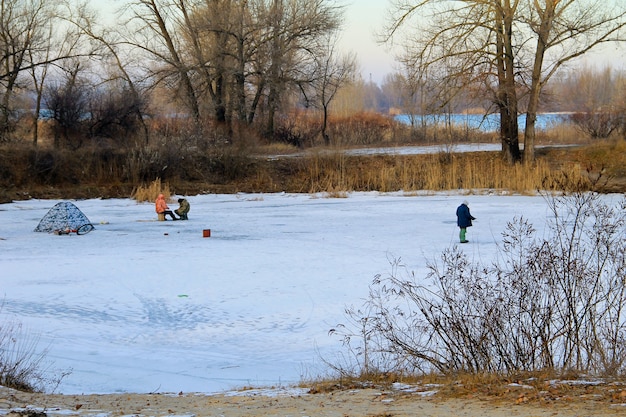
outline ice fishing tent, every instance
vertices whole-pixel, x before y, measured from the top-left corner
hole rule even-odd
[[[71,202],[59,202],[48,211],[34,230],[37,232],[43,232],[74,231],[85,232],[93,230],[91,223],[82,211]]]

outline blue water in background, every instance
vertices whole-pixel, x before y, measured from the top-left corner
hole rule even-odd
[[[423,122],[428,126],[444,125],[448,117],[454,126],[486,132],[495,132],[499,130],[499,125],[500,118],[499,114],[479,115],[481,114],[453,114],[449,115],[413,115],[415,126],[421,126]],[[536,130],[544,130],[569,123],[568,114],[556,113],[543,113],[537,115]],[[402,123],[409,125],[411,124],[411,116],[405,114],[395,116],[394,119]],[[517,117],[520,130],[524,129],[527,115],[523,114]]]

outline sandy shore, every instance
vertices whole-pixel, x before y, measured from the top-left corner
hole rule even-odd
[[[228,417],[251,416],[311,417],[316,416],[341,417],[365,416],[372,417],[433,416],[484,416],[556,417],[561,416],[626,416],[626,391],[618,391],[610,398],[593,395],[558,399],[553,401],[525,401],[523,392],[502,398],[467,395],[463,398],[446,398],[434,393],[405,390],[393,390],[365,389],[336,391],[331,393],[309,394],[306,389],[255,390],[231,392],[213,395],[199,394],[131,394],[75,395],[33,394],[0,388],[0,415],[14,417],[27,415],[32,417],[49,416],[92,416],[97,417],[120,416],[180,416],[184,417],[223,416]]]

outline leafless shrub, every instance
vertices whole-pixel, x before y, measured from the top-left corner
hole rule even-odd
[[[89,87],[79,75],[82,70],[79,64],[75,64],[75,67],[67,72],[65,78],[61,83],[49,86],[46,93],[45,102],[51,114],[51,118],[54,123],[52,129],[54,136],[54,147],[58,149],[64,147],[75,150],[82,146],[85,138],[85,128],[84,123],[87,117],[85,109],[88,107],[89,99]]]
[[[288,124],[285,124],[277,127],[273,135],[272,140],[276,142],[291,145],[298,148],[303,148],[305,142],[310,142],[310,139],[305,136],[304,134]]]
[[[68,375],[69,371],[58,373],[50,369],[50,365],[46,360],[47,350],[39,350],[39,339],[26,333],[20,323],[3,319],[0,323],[0,386],[3,386],[27,392],[43,392],[47,388],[55,389],[64,377]]]
[[[335,145],[347,146],[354,145],[358,146],[385,143],[388,138],[392,133],[394,123],[390,118],[380,114],[370,113],[358,113],[347,118],[335,119],[331,119],[329,126],[329,134]]]
[[[155,178],[160,178],[164,169],[166,168],[161,153],[158,148],[148,147],[138,147],[131,149],[126,160],[126,166],[127,176],[135,183],[149,180]]]
[[[363,307],[345,311],[351,325],[338,326],[331,332],[339,335],[354,357],[359,359],[360,372],[368,372],[373,365],[385,364],[384,372],[403,370],[408,373],[439,372],[445,374],[458,372],[507,374],[524,371],[570,371],[608,375],[620,375],[626,372],[626,246],[626,198],[616,208],[604,203],[595,193],[576,193],[569,196],[546,196],[550,212],[547,236],[539,236],[533,225],[523,218],[515,218],[505,229],[496,259],[487,265],[472,261],[456,246],[444,251],[439,262],[430,263],[427,279],[418,279],[397,260],[391,261],[392,271],[388,277],[377,276],[370,287],[370,294]]]
[[[128,146],[134,142],[128,139],[134,136],[140,131],[141,118],[146,106],[144,101],[128,88],[123,86],[116,89],[111,89],[104,91],[95,91],[89,101],[90,115],[88,124],[89,136],[93,138],[107,137],[108,138],[114,138],[117,145]]]
[[[340,356],[335,362],[326,361],[327,365],[342,377],[361,377],[391,371],[394,367],[394,362],[383,348],[386,342],[377,328],[372,322],[375,318],[375,306],[371,304],[366,304],[360,308],[352,306],[346,308],[345,313],[349,322],[345,324],[340,324],[328,332],[332,335],[340,335],[344,345],[347,349],[347,354]]]
[[[613,132],[618,130],[623,123],[623,115],[613,111],[594,111],[590,112],[578,112],[571,115],[570,119],[578,129],[589,136],[594,139],[602,139],[610,137]]]

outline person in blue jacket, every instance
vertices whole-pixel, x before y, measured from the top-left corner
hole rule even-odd
[[[457,224],[460,229],[459,238],[460,236],[460,243],[468,243],[466,236],[467,227],[472,226],[472,221],[477,219],[471,215],[469,208],[469,204],[466,199],[456,210],[457,220]]]

